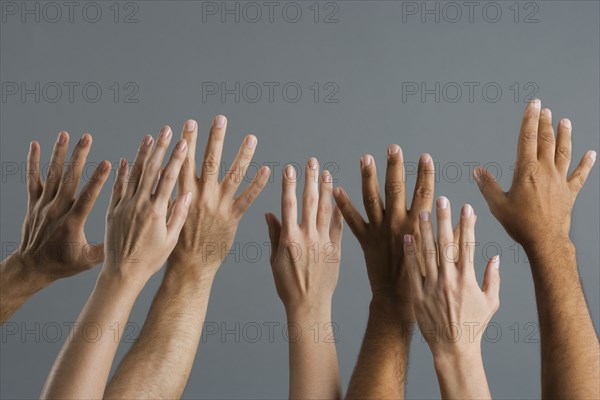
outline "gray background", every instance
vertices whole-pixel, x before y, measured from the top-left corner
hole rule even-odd
[[[245,133],[252,132],[260,139],[255,161],[273,163],[274,178],[240,224],[236,242],[248,253],[238,261],[230,256],[217,274],[206,321],[239,333],[211,336],[202,343],[184,396],[188,398],[283,398],[287,396],[287,343],[283,338],[284,310],[276,294],[268,262],[267,231],[262,214],[267,211],[279,212],[280,176],[284,164],[291,161],[302,164],[312,155],[333,168],[335,178],[361,207],[358,156],[368,151],[375,156],[382,179],[387,144],[400,143],[408,162],[416,163],[421,152],[429,152],[439,165],[436,193],[450,198],[456,215],[461,204],[470,202],[478,214],[477,272],[480,278],[485,264],[482,253],[497,254],[487,243],[496,243],[502,254],[501,308],[492,320],[497,324],[484,342],[484,360],[492,393],[499,398],[539,398],[539,335],[532,281],[523,255],[490,214],[464,163],[497,163],[502,169],[501,182],[508,189],[522,109],[532,86],[538,88],[537,96],[554,111],[555,122],[564,115],[572,119],[576,162],[586,149],[599,149],[599,3],[595,1],[544,1],[519,3],[518,23],[514,21],[514,1],[480,2],[470,23],[464,5],[462,18],[452,23],[455,9],[441,9],[440,21],[403,14],[401,1],[339,1],[333,6],[321,1],[319,23],[314,23],[313,1],[294,3],[303,10],[301,20],[293,24],[282,17],[283,1],[276,9],[272,23],[264,12],[260,22],[221,20],[215,15],[204,21],[201,1],[137,1],[136,23],[123,23],[124,15],[136,10],[122,3],[118,23],[113,22],[112,2],[97,2],[103,16],[94,24],[83,19],[81,2],[70,23],[64,7],[61,21],[54,22],[51,8],[37,21],[3,13],[1,28],[1,78],[4,96],[7,82],[45,85],[52,82],[78,82],[73,103],[65,95],[53,104],[50,90],[37,103],[33,97],[7,96],[1,103],[1,156],[2,160],[1,227],[3,258],[18,239],[27,201],[23,175],[10,173],[16,164],[21,173],[30,139],[41,142],[42,160],[47,161],[58,130],[69,130],[73,144],[85,130],[95,135],[90,161],[110,160],[115,164],[122,155],[131,160],[144,133],[156,134],[165,123],[178,132],[186,118],[198,119],[202,144],[213,116],[221,112],[230,118],[223,160],[231,161]],[[36,398],[50,367],[69,330],[62,324],[74,321],[92,289],[99,268],[55,283],[32,298],[8,323],[20,333],[11,335],[2,327],[0,390],[2,398]],[[334,318],[339,327],[337,346],[344,388],[351,376],[366,324],[370,292],[361,251],[351,232],[346,228],[340,278],[334,301]],[[600,318],[599,267],[599,173],[595,166],[574,210],[572,237],[577,246],[581,277],[597,331]],[[429,398],[439,396],[430,352],[419,336],[414,337],[407,388],[410,398]],[[231,87],[235,83],[279,82],[273,103],[264,97],[258,102],[213,96],[203,102],[203,82],[226,82]],[[452,84],[438,102],[432,97],[409,96],[403,103],[402,82],[435,84],[478,82],[472,102],[464,90],[461,100],[453,102]],[[103,237],[104,215],[111,190],[107,183],[86,225],[89,240],[98,241]],[[161,273],[149,282],[136,304],[130,319],[140,328],[161,278]],[[138,86],[137,103],[115,102],[109,87],[116,81],[122,87],[130,81]],[[295,81],[304,92],[295,104],[281,96],[281,86]],[[81,86],[95,81],[104,91],[96,103],[82,97]],[[503,90],[497,102],[483,96],[482,87],[491,81]],[[335,103],[323,101],[332,81],[339,89]],[[265,324],[278,322],[272,344]],[[322,92],[315,103],[310,86],[317,82]],[[337,22],[323,23],[324,16],[334,10]],[[262,336],[253,344],[256,334],[254,322],[262,327]],[[125,343],[119,348],[117,363],[130,346]],[[490,22],[499,7],[503,12],[498,22]],[[418,3],[419,7],[435,8],[437,2]],[[532,11],[537,22],[523,23]],[[57,323],[63,336],[55,341]],[[88,19],[94,17],[94,8],[88,8]],[[256,257],[254,242],[263,252]],[[521,89],[514,99],[514,83]],[[415,177],[407,177],[411,189]]]

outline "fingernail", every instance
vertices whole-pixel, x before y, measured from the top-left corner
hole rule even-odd
[[[541,103],[540,99],[534,98],[530,103],[531,106],[537,109],[540,109],[541,107]]]
[[[430,155],[426,153],[425,153],[420,156],[421,164],[426,165],[431,159]]]
[[[403,238],[404,239],[404,243],[407,244],[411,244],[412,242],[412,236],[408,234],[405,234]]]
[[[427,211],[421,211],[419,214],[420,219],[423,221],[428,221],[430,217],[430,213]]]
[[[127,161],[123,158],[121,158],[119,164],[119,168],[124,169],[126,167],[127,163]]]
[[[253,136],[251,135],[247,137],[246,142],[247,147],[252,149],[255,148],[257,141],[257,139]]]
[[[89,142],[89,135],[85,134],[83,134],[79,142],[81,146],[86,146]]]
[[[327,183],[331,183],[332,181],[332,177],[329,172],[327,170],[323,172],[323,182]]]
[[[267,166],[265,166],[261,168],[261,176],[264,177],[268,177],[270,173],[270,168]]]
[[[588,155],[595,163],[597,155],[596,151],[592,150],[588,151]]]
[[[393,144],[388,147],[388,156],[392,156],[398,154],[400,150],[400,148],[398,145],[394,144]]]
[[[462,215],[466,217],[467,217],[471,216],[473,211],[472,208],[469,204],[467,204],[463,206],[462,211]]]
[[[339,188],[335,188],[333,192],[334,196],[335,197],[339,197],[341,194],[341,189]]]
[[[187,120],[185,126],[185,130],[189,132],[194,130],[196,126],[196,121],[192,120]]]
[[[446,197],[442,196],[440,196],[437,201],[437,204],[440,209],[446,209],[448,204],[448,201]]]
[[[220,115],[219,115],[215,117],[214,122],[214,126],[217,128],[222,128],[224,127],[226,122],[226,118],[224,116]]]
[[[318,162],[316,158],[310,158],[308,162],[308,166],[311,170],[315,170],[317,167],[318,166]]]
[[[109,170],[109,163],[107,161],[103,161],[100,167],[101,172],[104,173]]]
[[[64,132],[60,132],[58,136],[57,144],[62,145],[66,142],[66,134]]]
[[[296,174],[295,169],[293,166],[289,165],[286,168],[286,177],[289,179],[294,179]]]
[[[569,119],[565,118],[564,117],[561,121],[561,124],[565,127],[569,129],[573,128],[572,127],[571,121]]]
[[[164,139],[169,139],[171,136],[172,132],[170,128],[171,127],[165,126],[161,131],[160,135],[159,136]]]
[[[551,110],[547,108],[545,108],[542,110],[542,114],[548,117],[551,117],[552,113],[551,115]]]
[[[500,261],[500,257],[499,255],[495,255],[492,260],[492,262],[495,268],[498,269],[499,269]]]
[[[372,159],[370,155],[366,154],[362,156],[360,160],[361,162],[361,167],[363,167],[363,168],[370,165],[371,163],[371,159]]]
[[[184,202],[186,206],[189,206],[191,202],[191,196],[192,198],[191,192],[188,192],[185,197],[185,198]]]
[[[183,139],[179,141],[176,147],[177,150],[181,152],[185,151],[187,147],[187,141],[184,139]]]
[[[151,146],[153,143],[154,139],[149,135],[147,135],[143,140],[142,144],[143,143],[146,146]]]
[[[479,181],[481,174],[480,170],[478,169],[480,168],[476,168],[474,171],[474,177],[476,181]]]

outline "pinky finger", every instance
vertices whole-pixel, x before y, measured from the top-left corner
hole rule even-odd
[[[42,186],[39,169],[40,155],[40,147],[37,141],[31,141],[27,160],[28,164],[27,172],[28,194],[29,202],[30,206],[39,199],[41,195],[43,187]]]
[[[112,192],[109,206],[111,209],[117,206],[122,198],[124,193],[125,187],[125,180],[127,176],[128,170],[128,165],[127,161],[123,158],[121,158],[119,164]]]
[[[595,162],[596,158],[596,151],[590,150],[583,157],[574,171],[568,179],[569,186],[576,195],[581,189],[584,185],[591,170]]]
[[[233,207],[235,214],[240,218],[247,210],[260,194],[266,185],[270,175],[270,167],[262,166],[252,182],[234,202]]]
[[[180,196],[174,203],[172,208],[171,213],[167,222],[167,231],[169,237],[174,237],[173,242],[176,242],[180,232],[186,220],[189,208],[191,202],[192,196],[191,192],[187,192],[187,193]]]
[[[404,255],[410,278],[410,283],[413,299],[423,299],[423,278],[417,257],[417,253],[414,236],[406,234],[408,235],[404,235]]]
[[[96,200],[102,188],[108,177],[110,169],[110,163],[107,161],[102,161],[93,174],[89,181],[82,190],[75,202],[71,211],[74,217],[78,219],[81,224],[84,223]]]

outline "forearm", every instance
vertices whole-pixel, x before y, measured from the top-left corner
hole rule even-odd
[[[89,299],[82,311],[70,336],[58,356],[50,372],[42,391],[41,398],[52,398],[97,399],[102,397],[117,347],[134,303],[143,285],[134,285],[115,275],[103,270]]]
[[[399,399],[404,398],[405,383],[408,361],[410,342],[415,324],[414,315],[410,303],[403,303],[399,304],[392,300],[374,298],[371,302],[368,324],[358,360],[348,388],[347,398],[392,398]]]
[[[339,399],[343,397],[339,372],[339,368],[334,335],[333,337],[334,328],[331,316],[331,302],[315,307],[297,307],[286,309],[289,333],[289,354],[290,376],[289,399]]]
[[[29,270],[20,261],[19,257],[15,252],[0,263],[0,325],[5,322],[32,296],[37,292],[47,286],[50,282],[39,274]]]
[[[527,253],[530,260],[534,283],[539,317],[541,339],[542,393],[544,397],[550,396],[559,398],[574,397],[586,397],[599,398],[600,360],[598,341],[580,282],[574,245],[568,240],[550,244],[552,251],[544,251],[529,249]]]
[[[440,387],[441,394],[443,399],[491,399],[491,395],[489,389],[483,365],[480,349],[478,348],[471,352],[462,352],[456,355],[438,355],[434,356],[434,364]]]
[[[195,277],[178,274],[177,265],[170,265],[167,269],[162,283],[153,302],[146,321],[138,339],[121,363],[105,391],[105,398],[179,398],[183,392],[193,365],[205,318],[213,280],[213,276]]]

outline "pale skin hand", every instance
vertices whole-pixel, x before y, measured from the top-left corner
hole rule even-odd
[[[289,341],[289,353],[290,374],[289,399],[342,399],[342,393],[335,342],[327,339],[333,330],[331,315],[331,305],[339,274],[343,220],[340,211],[332,208],[332,177],[327,170],[320,177],[318,161],[312,157],[307,163],[302,205],[302,216],[300,225],[298,221],[296,190],[296,171],[291,165],[287,166],[282,177],[282,222],[273,214],[265,214],[271,245],[271,264],[277,292],[285,307],[288,325],[298,327],[297,339]],[[318,335],[313,334],[316,325]]]
[[[404,235],[404,251],[410,276],[413,309],[420,329],[432,352],[443,399],[482,399],[491,398],[483,366],[481,354],[481,340],[484,329],[499,306],[499,257],[493,257],[488,264],[484,277],[483,290],[479,288],[474,269],[475,238],[474,229],[476,217],[471,206],[466,204],[462,209],[459,226],[455,233],[452,229],[450,203],[444,196],[437,200],[437,242],[434,236],[430,212],[425,210],[420,213],[420,224],[421,242],[418,250],[413,235]],[[421,264],[425,267],[425,277],[421,272]]]
[[[26,216],[22,229],[22,238],[19,249],[0,263],[0,324],[5,322],[11,315],[35,293],[56,280],[88,270],[104,259],[103,244],[89,245],[84,232],[84,225],[98,195],[110,172],[110,162],[102,161],[78,196],[76,196],[78,186],[92,142],[92,136],[88,133],[84,134],[74,148],[71,158],[65,167],[69,138],[68,132],[60,132],[55,143],[45,182],[40,181],[40,145],[35,141],[31,141],[27,163],[28,203]]]
[[[571,157],[571,122],[567,119],[560,120],[555,138],[550,109],[541,109],[541,102],[536,99],[527,106],[523,117],[517,152],[517,169],[509,192],[504,192],[491,174],[483,169],[475,170],[475,178],[493,214],[503,226],[510,236],[523,246],[530,262],[534,283],[539,317],[541,338],[542,396],[556,398],[600,398],[600,347],[585,300],[579,277],[574,245],[569,238],[572,210],[577,195],[583,186],[596,159],[596,152],[589,150],[572,173],[568,174]]]
[[[181,196],[174,202],[169,218],[167,214],[169,200],[186,153],[186,143],[183,139],[176,146],[166,167],[159,178],[159,171],[172,136],[170,128],[164,127],[153,150],[153,138],[148,136],[143,141],[129,176],[127,162],[121,159],[106,218],[105,247],[106,260],[95,287],[80,315],[71,335],[60,352],[49,374],[40,397],[45,398],[97,399],[102,397],[117,347],[135,300],[148,279],[160,269],[177,242],[179,233],[185,221],[191,197],[189,193]]]
[[[407,268],[405,268],[402,243],[404,234],[412,234],[419,238],[418,211],[432,209],[435,173],[433,161],[429,155],[423,154],[420,159],[411,208],[407,210],[403,156],[400,147],[392,144],[388,149],[388,161],[385,185],[385,207],[381,197],[374,158],[365,154],[361,159],[363,200],[369,222],[365,221],[353,205],[345,191],[339,187],[334,190],[334,198],[351,230],[358,240],[363,250],[373,297],[370,306],[369,320],[359,358],[350,382],[347,398],[403,398],[408,358],[408,354],[414,319]]]
[[[199,177],[196,170],[196,146],[198,130],[196,121],[187,120],[181,136],[189,143],[185,162],[179,175],[177,193],[191,193],[192,200],[186,221],[175,247],[169,258],[163,282],[154,300],[146,321],[138,339],[119,366],[105,392],[105,398],[180,398],[185,388],[196,354],[206,314],[212,284],[216,273],[233,242],[240,220],[268,182],[270,171],[268,167],[262,167],[252,181],[239,196],[234,196],[244,177],[257,145],[257,138],[251,134],[246,137],[231,168],[220,183],[219,169],[227,122],[224,116],[217,116],[213,121]]]

